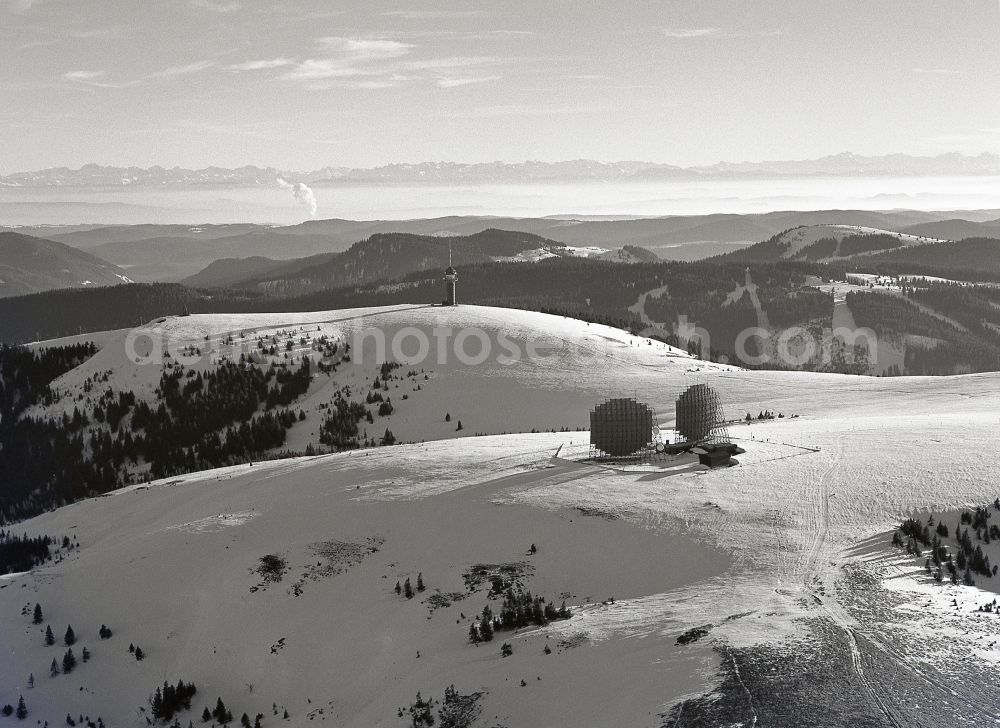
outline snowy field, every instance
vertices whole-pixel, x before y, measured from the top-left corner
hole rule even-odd
[[[891,531],[907,515],[987,505],[1000,494],[991,457],[1000,432],[1000,375],[878,379],[806,373],[752,372],[695,363],[680,352],[611,329],[538,314],[494,309],[397,307],[367,311],[170,319],[161,325],[180,337],[215,340],[228,332],[308,326],[347,336],[359,321],[379,320],[385,327],[475,326],[521,338],[545,334],[565,342],[561,359],[508,365],[442,364],[391,425],[414,444],[235,467],[172,478],[60,509],[17,526],[19,531],[71,536],[81,544],[58,563],[0,582],[0,612],[7,658],[0,665],[0,705],[24,695],[33,719],[64,725],[66,713],[102,716],[107,725],[144,725],[149,695],[164,679],[194,681],[199,691],[183,724],[221,697],[236,715],[263,713],[262,725],[289,725],[406,726],[396,712],[421,695],[441,700],[447,686],[478,698],[479,726],[845,725],[932,726],[993,725],[1000,705],[990,686],[1000,654],[1000,618],[976,610],[996,597],[985,588],[934,584],[917,561],[890,546]],[[696,381],[716,386],[731,417],[768,408],[787,417],[729,428],[745,452],[738,467],[712,471],[690,468],[624,473],[581,463],[587,432],[551,432],[452,438],[472,432],[528,431],[548,413],[580,425],[595,402],[624,393],[650,402],[668,424],[675,396]],[[573,617],[473,645],[467,639],[471,619],[487,604],[489,584],[471,585],[464,577],[476,564],[511,565],[526,589],[572,608]],[[114,334],[97,356],[58,384],[72,393],[93,372],[111,370],[116,384],[151,385],[160,368],[137,366],[120,352]],[[49,676],[49,665],[66,647],[47,647],[29,612],[37,601],[58,638],[69,623],[94,656],[70,675]],[[289,569],[279,583],[264,584],[255,567],[268,553],[284,557]],[[394,594],[394,583],[421,574],[428,588],[410,601]],[[470,420],[462,433],[438,424],[444,410]],[[96,638],[101,622],[115,630],[111,641]],[[147,657],[138,663],[126,648],[140,645]],[[677,638],[696,627],[698,638],[679,645]],[[359,356],[357,380],[369,374]]]

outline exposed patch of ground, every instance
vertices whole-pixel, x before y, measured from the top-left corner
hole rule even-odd
[[[314,582],[343,573],[360,563],[367,557],[377,552],[385,542],[385,537],[376,535],[353,541],[332,540],[310,544],[309,548],[320,560],[305,567],[301,577],[295,581],[289,591],[295,596],[300,596],[306,581]]]
[[[523,580],[531,575],[534,571],[534,567],[526,562],[510,562],[503,564],[475,564],[463,573],[463,579],[469,592],[474,592],[486,583],[490,584],[489,598],[495,598],[501,595],[509,588],[523,587]]]
[[[684,728],[729,725],[770,725],[785,728],[813,728],[821,716],[821,724],[826,727],[889,726],[894,725],[870,699],[853,670],[847,638],[828,624],[817,620],[813,625],[813,639],[779,647],[759,647],[740,649],[719,646],[721,683],[712,692],[677,704],[663,717],[662,728]]]
[[[591,517],[599,517],[609,521],[618,520],[619,516],[612,512],[592,507],[577,507],[576,510],[580,512],[582,516]]]
[[[281,556],[277,554],[267,554],[259,559],[259,563],[253,571],[261,577],[261,581],[250,589],[251,593],[266,589],[267,585],[280,582],[283,578],[288,569],[287,561]]]
[[[457,592],[437,592],[428,596],[424,601],[428,605],[429,609],[432,613],[437,609],[450,607],[454,603],[462,600],[469,596],[469,593]]]
[[[678,645],[686,645],[697,641],[708,634],[713,626],[714,625],[708,624],[700,627],[696,627],[686,631],[677,638],[676,643]]]

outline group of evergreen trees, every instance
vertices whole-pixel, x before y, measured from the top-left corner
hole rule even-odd
[[[0,709],[0,715],[7,717],[14,715],[19,720],[23,720],[27,718],[28,714],[28,710],[26,705],[23,696],[19,696],[18,703],[16,708],[9,704],[4,705],[2,709]]]
[[[415,701],[407,708],[399,708],[396,715],[401,718],[408,714],[412,728],[428,728],[435,725],[434,706],[438,705],[438,719],[440,728],[465,728],[472,725],[480,715],[483,693],[478,692],[467,695],[460,695],[453,684],[446,688],[443,702],[439,703],[432,698],[423,699],[421,693],[417,692]]]
[[[397,581],[394,589],[396,594],[399,595],[405,596],[406,599],[411,599],[416,596],[410,580],[407,576],[403,585],[401,586],[399,581]],[[422,578],[422,572],[418,573],[417,580],[416,591],[421,592],[425,591],[426,587]]]
[[[97,350],[91,345],[77,345],[32,352],[15,347],[0,346],[0,481],[6,486],[0,494],[0,523],[18,520],[56,506],[111,490],[128,482],[126,465],[147,462],[152,478],[240,462],[279,447],[285,442],[287,429],[304,416],[283,408],[305,393],[312,373],[307,357],[294,371],[281,364],[264,370],[243,355],[239,362],[224,361],[209,371],[198,372],[168,363],[162,372],[157,393],[160,402],[149,403],[128,392],[105,391],[98,396],[90,417],[76,405],[72,413],[53,418],[23,416],[24,410],[34,404],[55,404],[58,398],[48,387],[53,378],[77,366]],[[31,568],[47,557],[44,539],[27,541],[3,532],[0,536],[0,573]]]
[[[925,548],[929,550],[924,565],[926,570],[938,582],[944,581],[946,573],[952,584],[961,581],[967,585],[975,585],[975,574],[987,577],[995,576],[1000,568],[991,564],[988,555],[984,553],[982,545],[974,544],[970,532],[970,526],[977,540],[987,544],[993,540],[1000,539],[1000,528],[988,522],[991,516],[989,508],[977,508],[974,512],[963,511],[953,533],[956,547],[954,553],[946,547],[945,541],[949,536],[949,528],[943,523],[936,523],[932,514],[925,523],[912,518],[905,519],[894,533],[892,542],[895,547],[905,547],[908,553],[923,559]],[[1000,511],[1000,498],[994,507]]]
[[[197,691],[195,683],[185,683],[179,679],[176,685],[170,685],[166,680],[161,688],[157,687],[153,695],[150,699],[151,712],[154,718],[159,720],[168,721],[177,713],[191,708],[191,700]]]
[[[338,391],[326,414],[320,428],[319,438],[321,443],[339,449],[354,449],[360,447],[358,423],[363,419],[371,416],[364,404],[346,398],[342,392]]]
[[[67,714],[65,722],[71,728],[79,724],[82,728],[106,728],[103,720],[99,715],[95,721],[91,720],[89,716],[79,715],[75,720],[71,714]],[[174,728],[180,728],[178,725]]]
[[[558,609],[550,602],[541,597],[532,595],[530,591],[508,588],[504,596],[499,615],[494,615],[490,605],[485,606],[478,621],[470,624],[469,639],[471,643],[487,642],[492,640],[495,632],[502,630],[513,630],[533,625],[543,626],[553,621],[568,619],[572,616],[572,611],[567,608],[564,601]]]
[[[0,484],[0,523],[11,522],[32,516],[46,509],[113,487],[118,482],[111,468],[88,461],[82,434],[68,432],[74,427],[73,420],[67,417],[68,422],[25,416],[25,411],[34,404],[52,404],[54,396],[49,386],[55,378],[79,365],[97,351],[93,344],[79,344],[33,351],[22,348],[0,345]]]
[[[30,537],[25,534],[18,536],[9,531],[0,530],[0,575],[28,571],[52,559],[50,548],[56,542],[49,536]]]
[[[214,719],[219,725],[225,725],[233,721],[233,714],[226,706],[219,696],[215,707],[210,711],[207,705],[204,709],[201,717],[203,722],[208,722]]]

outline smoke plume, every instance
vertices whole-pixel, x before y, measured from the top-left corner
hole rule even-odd
[[[292,183],[278,176],[277,181],[278,185],[284,189],[292,190],[296,200],[307,207],[310,213],[310,217],[315,217],[317,210],[317,202],[313,191],[309,186],[302,182]]]

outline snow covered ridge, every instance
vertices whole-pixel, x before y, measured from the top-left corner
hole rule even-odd
[[[254,358],[261,350],[260,340],[290,336],[299,340],[282,351],[320,364],[326,362],[324,350],[306,343],[322,335],[346,344],[355,364],[374,367],[385,361],[396,361],[405,366],[474,367],[483,365],[509,367],[524,363],[550,368],[571,362],[574,367],[599,366],[608,360],[609,348],[629,351],[628,356],[652,363],[664,357],[694,362],[692,355],[666,344],[602,325],[527,311],[466,305],[454,310],[433,306],[393,306],[377,308],[291,314],[201,315],[158,320],[126,332],[120,342],[125,358],[137,367],[160,366],[166,357],[187,367],[206,362]]]
[[[536,262],[546,259],[560,257],[591,258],[600,259],[613,251],[595,246],[579,247],[564,245],[553,245],[534,249],[523,251],[514,256],[494,256],[493,260],[497,262]]]

